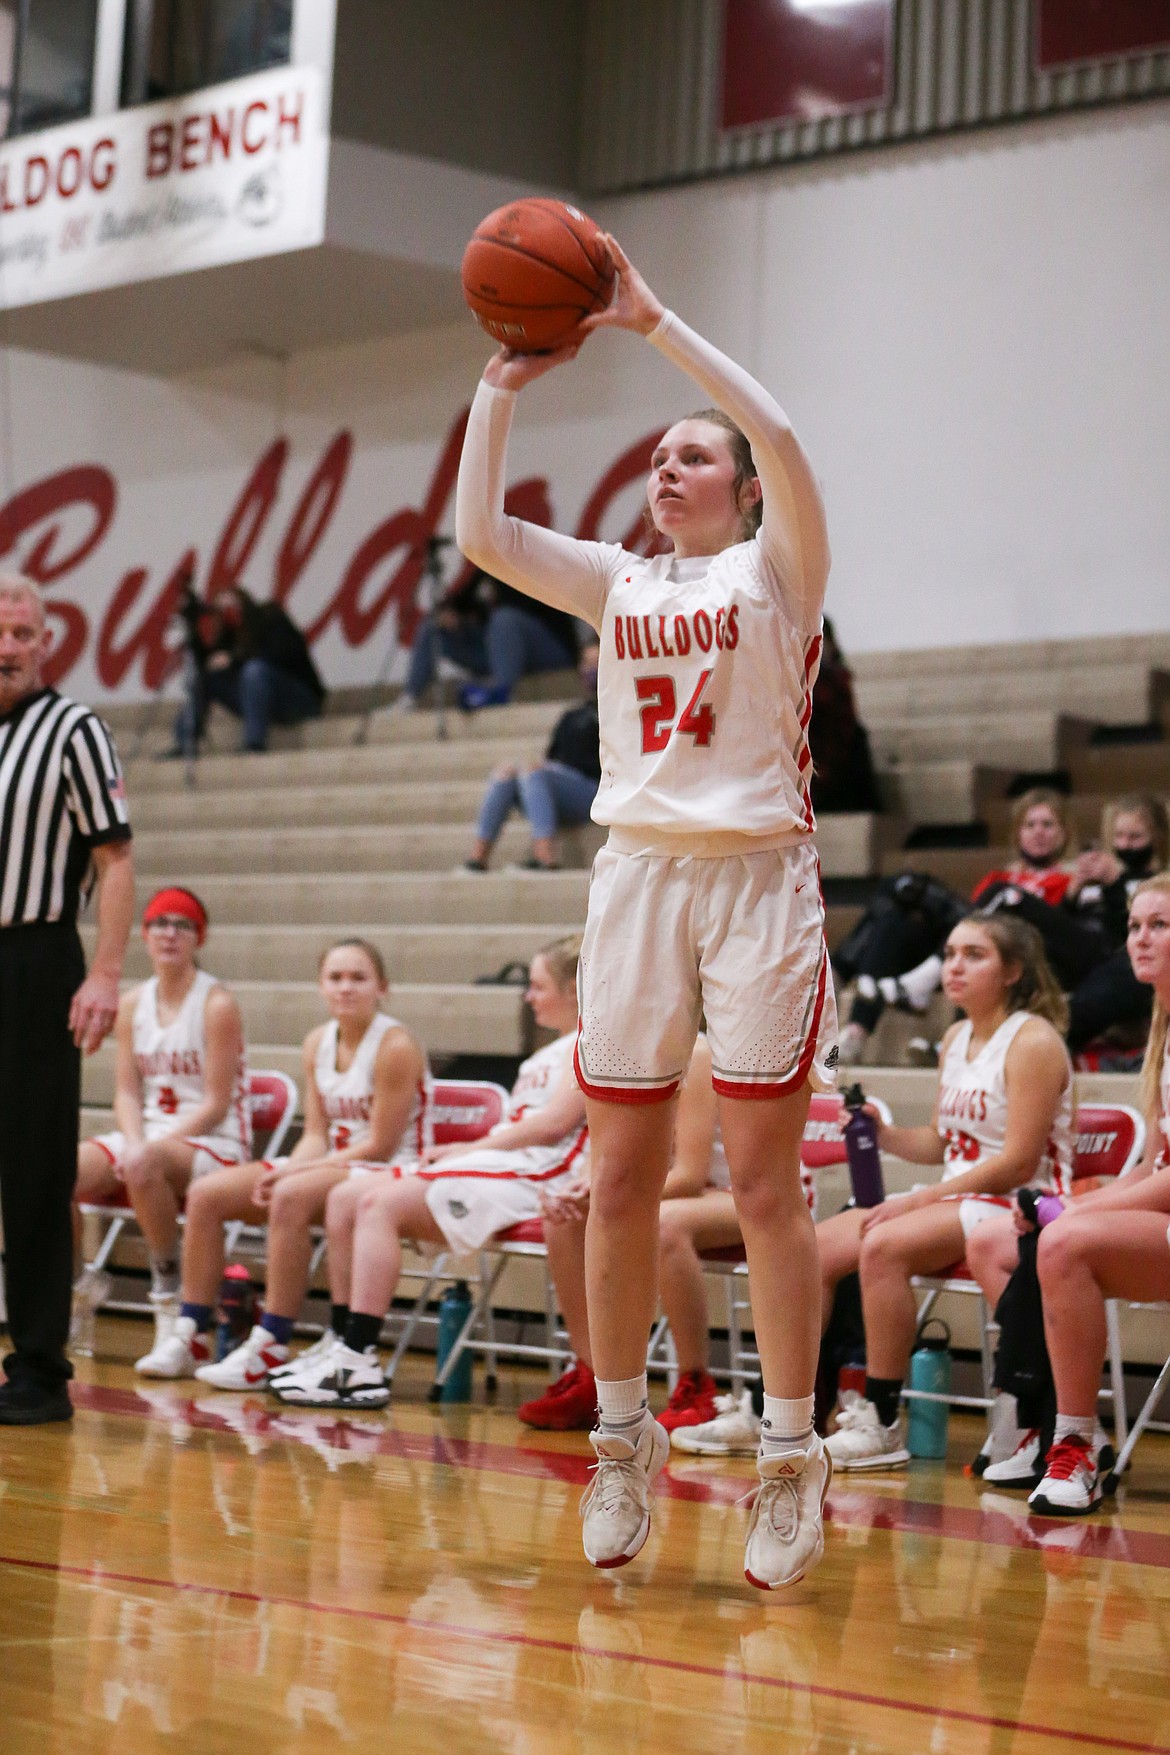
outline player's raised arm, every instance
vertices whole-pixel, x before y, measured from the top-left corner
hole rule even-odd
[[[504,512],[507,444],[518,391],[551,369],[576,357],[576,346],[545,355],[520,355],[503,348],[489,361],[471,407],[459,469],[456,498],[456,540],[466,557],[486,572],[521,591],[600,628],[607,578],[604,546],[576,540]]]

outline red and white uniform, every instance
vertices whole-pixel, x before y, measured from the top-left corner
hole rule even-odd
[[[373,1105],[375,1061],[382,1041],[388,1030],[401,1026],[398,1020],[377,1011],[344,1072],[338,1069],[337,1058],[339,1032],[337,1020],[330,1021],[321,1034],[314,1061],[314,1080],[326,1124],[329,1151],[340,1151],[360,1142],[368,1134]],[[430,1141],[432,1100],[431,1077],[428,1069],[418,1087],[397,1151],[390,1162],[401,1171],[413,1170]],[[373,1160],[368,1167],[378,1169],[387,1167]]]
[[[1023,1010],[1012,1013],[975,1055],[968,1058],[973,1025],[967,1019],[955,1031],[941,1061],[937,1126],[944,1141],[943,1182],[966,1172],[1001,1150],[1006,1137],[1008,1106],[1005,1070],[1006,1056],[1020,1029],[1035,1015]],[[1074,1140],[1071,1066],[1069,1061],[1059,1108],[1045,1150],[1027,1185],[1047,1192],[1066,1195],[1071,1191]],[[1013,1199],[1006,1195],[960,1196],[960,1218],[966,1234],[998,1207],[1010,1207]]]
[[[253,1151],[245,1056],[241,1055],[234,1077],[230,1103],[221,1123],[208,1135],[188,1138],[182,1134],[182,1120],[202,1106],[206,1096],[205,1008],[209,994],[219,984],[213,975],[199,969],[176,1017],[164,1026],[159,1019],[156,976],[145,981],[137,993],[132,1022],[133,1051],[142,1093],[143,1134],[147,1142],[176,1134],[196,1149],[191,1173],[196,1177],[222,1167],[248,1161]],[[117,1169],[125,1153],[125,1136],[119,1131],[98,1136],[95,1141]]]
[[[1072,877],[1072,868],[1064,865],[1039,867],[1021,862],[1003,870],[993,870],[980,879],[970,894],[972,901],[977,902],[992,885],[1006,884],[1033,896],[1053,907],[1058,906],[1067,893]]]
[[[668,311],[650,339],[740,425],[750,442],[763,489],[763,522],[756,536],[710,557],[645,559],[616,545],[576,540],[508,517],[503,510],[505,451],[516,393],[479,385],[469,420],[459,476],[457,526],[460,545],[474,561],[509,584],[588,621],[600,634],[598,687],[602,777],[591,815],[611,833],[595,863],[580,970],[582,1004],[576,1066],[584,1090],[619,1101],[660,1101],[675,1091],[687,1067],[702,1011],[706,1015],[716,1089],[731,1095],[784,1095],[809,1079],[817,1090],[835,1084],[836,1022],[814,848],[807,730],[821,647],[821,610],[829,561],[820,496],[783,412],[752,378]]]
[[[498,1149],[484,1142],[417,1172],[429,1185],[426,1197],[428,1208],[453,1250],[472,1252],[499,1232],[540,1215],[540,1190],[551,1192],[581,1174],[587,1164],[588,1138],[584,1121],[553,1144]],[[545,1107],[561,1082],[574,1049],[574,1037],[568,1033],[529,1057],[521,1066],[512,1094],[506,1122],[514,1123]]]

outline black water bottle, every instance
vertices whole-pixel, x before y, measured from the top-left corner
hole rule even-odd
[[[877,1140],[878,1126],[876,1119],[865,1108],[865,1094],[860,1084],[853,1084],[844,1091],[843,1100],[847,1115],[843,1130],[854,1201],[858,1208],[872,1208],[884,1201],[884,1183]]]

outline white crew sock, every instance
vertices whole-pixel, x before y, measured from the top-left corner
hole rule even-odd
[[[1069,1416],[1058,1413],[1055,1420],[1054,1443],[1071,1436],[1080,1436],[1092,1449],[1097,1421],[1094,1415],[1078,1416]]]
[[[604,1433],[630,1438],[640,1431],[648,1415],[648,1389],[646,1372],[639,1376],[624,1380],[604,1380],[599,1377],[595,1378],[599,1417],[599,1428]]]
[[[770,1396],[765,1391],[760,1446],[762,1454],[782,1449],[807,1449],[813,1431],[814,1397],[810,1395],[804,1398],[786,1399]]]

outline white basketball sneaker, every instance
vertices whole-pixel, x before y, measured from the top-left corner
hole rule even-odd
[[[821,1559],[824,1549],[823,1508],[833,1472],[833,1463],[822,1440],[814,1433],[806,1449],[799,1446],[759,1456],[760,1485],[754,1496],[745,1550],[744,1567],[747,1580],[760,1589],[777,1589],[798,1582]]]
[[[758,1451],[762,1422],[754,1409],[750,1390],[745,1389],[738,1398],[733,1395],[715,1397],[716,1417],[704,1424],[676,1429],[670,1433],[672,1448],[688,1454],[715,1456],[742,1455],[754,1456]]]
[[[663,1467],[670,1450],[669,1434],[648,1415],[636,1440],[595,1430],[589,1437],[598,1458],[594,1480],[580,1502],[584,1554],[591,1564],[602,1569],[618,1568],[634,1558],[645,1544],[650,1524],[650,1483]]]
[[[179,1316],[167,1324],[162,1340],[157,1339],[150,1352],[135,1363],[135,1371],[144,1377],[173,1379],[191,1377],[211,1356],[209,1335],[198,1333],[194,1319]]]
[[[298,1375],[302,1370],[310,1370],[336,1347],[343,1344],[341,1339],[332,1328],[327,1328],[318,1340],[298,1354],[290,1357],[286,1363],[270,1373],[268,1387],[274,1390],[286,1380]]]
[[[241,1344],[218,1363],[203,1365],[194,1373],[199,1380],[221,1390],[239,1391],[254,1390],[266,1385],[270,1372],[288,1360],[291,1352],[287,1344],[278,1342],[269,1330],[257,1324]]]
[[[1028,1499],[1030,1510],[1053,1516],[1079,1516],[1091,1513],[1102,1500],[1103,1488],[1098,1461],[1090,1444],[1081,1436],[1074,1434],[1053,1443],[1048,1453],[1043,1477]]]
[[[878,1469],[902,1466],[909,1462],[910,1454],[904,1443],[900,1415],[889,1427],[883,1424],[874,1403],[858,1396],[841,1408],[838,1414],[837,1430],[825,1441],[825,1448],[834,1466],[844,1469]]]
[[[334,1345],[293,1373],[287,1373],[270,1387],[284,1405],[317,1408],[377,1408],[386,1406],[390,1398],[390,1388],[384,1376],[376,1347],[363,1354],[347,1347],[341,1338],[334,1336]]]
[[[332,1345],[321,1349],[313,1359],[306,1352],[291,1371],[285,1371],[268,1386],[277,1399],[290,1408],[336,1408],[340,1393],[337,1384],[337,1361],[343,1353],[352,1358],[362,1358],[361,1353],[352,1353],[339,1335],[335,1334]]]
[[[1040,1434],[1038,1429],[1030,1429],[1022,1432],[1018,1443],[1009,1456],[998,1462],[991,1463],[983,1470],[983,1480],[989,1486],[997,1488],[1034,1488],[1044,1473],[1040,1453]]]

